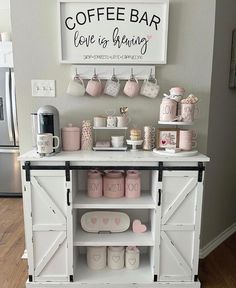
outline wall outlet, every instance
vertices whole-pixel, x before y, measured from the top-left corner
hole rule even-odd
[[[55,80],[31,80],[32,96],[39,97],[55,97]]]

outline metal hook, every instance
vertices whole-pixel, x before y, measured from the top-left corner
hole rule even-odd
[[[96,68],[94,68],[94,76],[98,75],[96,73]]]
[[[115,68],[113,66],[113,77],[115,77]]]
[[[78,70],[76,66],[76,75],[78,75]]]
[[[131,68],[131,79],[135,79],[133,72],[133,68]]]

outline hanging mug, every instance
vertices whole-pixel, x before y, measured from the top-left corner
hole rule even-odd
[[[158,95],[160,88],[160,87],[157,83],[157,79],[153,78],[145,79],[141,87],[140,94],[147,97],[152,98],[156,98]]]
[[[114,97],[116,97],[119,93],[120,87],[120,83],[118,78],[115,75],[113,71],[113,75],[111,79],[107,80],[106,85],[105,83],[104,94]]]
[[[86,91],[90,96],[97,96],[101,95],[102,91],[102,84],[96,73],[97,72],[95,72],[91,80],[89,80],[87,84]]]
[[[82,78],[81,79],[77,73],[74,78],[75,79],[70,80],[69,84],[67,88],[66,93],[72,96],[84,96],[85,92],[85,86],[83,81]]]
[[[137,96],[139,93],[139,91],[140,89],[138,80],[134,77],[133,73],[131,73],[131,77],[130,78],[126,83],[124,87],[124,90],[123,91],[126,96],[131,97]]]

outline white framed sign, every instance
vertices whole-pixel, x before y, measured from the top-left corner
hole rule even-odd
[[[112,1],[104,0],[95,0],[91,1],[79,0],[58,0],[59,26],[60,52],[60,62],[65,63],[102,64],[165,64],[167,56],[168,14],[169,16],[169,0],[154,0],[150,1],[140,0],[116,0]]]

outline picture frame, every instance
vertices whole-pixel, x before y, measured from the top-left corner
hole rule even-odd
[[[157,131],[157,149],[173,148],[177,148],[179,144],[179,129],[167,128],[159,128]]]
[[[142,0],[115,0],[111,2],[108,0],[93,0],[89,1],[83,0],[58,0],[58,15],[59,47],[60,63],[69,64],[149,64],[166,64],[167,58],[168,25],[169,11],[169,0],[149,0],[146,2]]]

